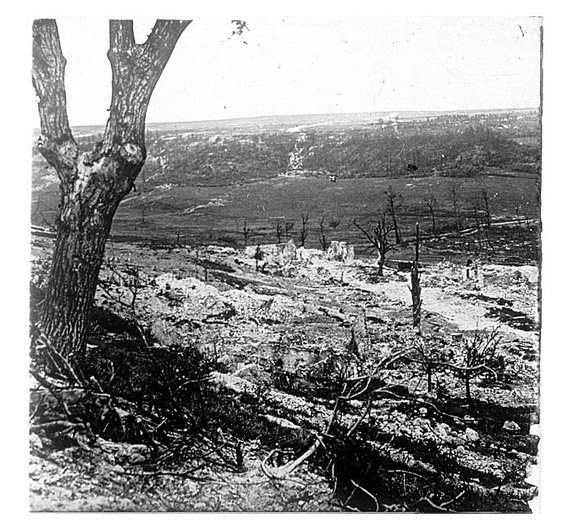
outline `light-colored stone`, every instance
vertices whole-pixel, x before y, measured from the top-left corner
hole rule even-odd
[[[517,423],[513,421],[509,420],[505,421],[501,429],[512,432],[516,432],[521,430],[521,428]]]
[[[465,432],[465,436],[468,441],[473,442],[477,442],[480,438],[480,436],[477,431],[468,427]]]
[[[327,259],[333,261],[340,261],[345,264],[349,264],[353,263],[354,259],[354,247],[351,245],[347,245],[347,242],[332,241],[326,255]]]

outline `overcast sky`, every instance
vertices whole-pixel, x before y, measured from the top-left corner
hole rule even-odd
[[[147,122],[200,120],[269,115],[367,111],[440,110],[537,107],[539,103],[540,49],[540,19],[527,17],[361,18],[280,18],[247,18],[249,32],[230,38],[233,27],[228,18],[201,18],[194,21],[183,34],[153,95]],[[72,125],[105,124],[110,100],[110,69],[106,54],[108,47],[108,21],[104,18],[58,18],[63,53],[68,60],[66,75],[69,117]],[[135,19],[136,40],[142,43],[152,26],[152,19]]]

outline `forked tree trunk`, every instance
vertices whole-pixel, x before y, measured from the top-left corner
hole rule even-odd
[[[46,297],[39,325],[53,346],[66,358],[82,352],[85,348],[89,317],[112,220],[120,201],[128,194],[146,159],[146,151],[144,139],[146,114],[151,95],[178,39],[190,21],[157,21],[145,44],[135,44],[132,21],[110,21],[110,48],[108,54],[112,69],[112,102],[103,140],[90,152],[80,153],[71,131],[67,117],[64,75],[66,61],[62,53],[57,26],[55,20],[35,20],[33,26],[33,83],[38,97],[41,131],[37,148],[56,171],[60,180],[61,199],[56,240]]]

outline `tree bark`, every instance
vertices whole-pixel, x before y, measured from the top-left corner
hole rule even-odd
[[[39,325],[61,355],[68,358],[85,350],[89,317],[112,220],[120,201],[128,194],[146,159],[145,136],[146,114],[153,90],[172,53],[178,39],[190,21],[157,21],[145,44],[135,44],[132,21],[110,21],[110,47],[108,55],[112,70],[112,98],[109,117],[102,142],[89,152],[80,154],[68,122],[64,77],[66,61],[61,49],[57,25],[54,20],[35,20],[33,26],[33,57],[32,80],[38,99],[41,130],[37,148],[57,172],[60,182],[61,199],[57,227],[57,236],[44,306]]]
[[[471,374],[470,372],[466,372],[464,376],[465,388],[465,393],[466,401],[471,404],[471,393],[470,384]]]
[[[420,224],[416,223],[415,257],[412,265],[411,276],[411,289],[413,312],[413,326],[420,331],[421,319],[421,307],[422,303],[421,296],[420,275],[419,266],[419,248],[420,244],[419,225]]]
[[[384,266],[386,258],[385,253],[380,251],[378,251],[378,258],[377,262],[378,270],[377,269],[378,276],[383,277],[384,275]]]

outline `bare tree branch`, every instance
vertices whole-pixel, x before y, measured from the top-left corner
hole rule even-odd
[[[37,95],[40,120],[41,135],[38,141],[38,147],[41,153],[54,168],[72,170],[76,167],[78,153],[78,149],[70,128],[67,113],[65,82],[65,72],[66,60],[62,53],[57,25],[54,19],[42,19],[33,21],[32,74],[32,82]]]
[[[122,154],[128,158],[144,160],[146,155],[144,144],[146,114],[152,93],[182,33],[192,21],[174,20],[157,20],[149,36],[144,44],[136,44],[134,37],[132,20],[111,20],[109,24],[110,40],[110,48],[107,54],[111,65],[112,73],[112,98],[109,118],[104,135],[103,148],[104,153],[110,152],[114,147],[128,144],[134,147],[124,147]]]

